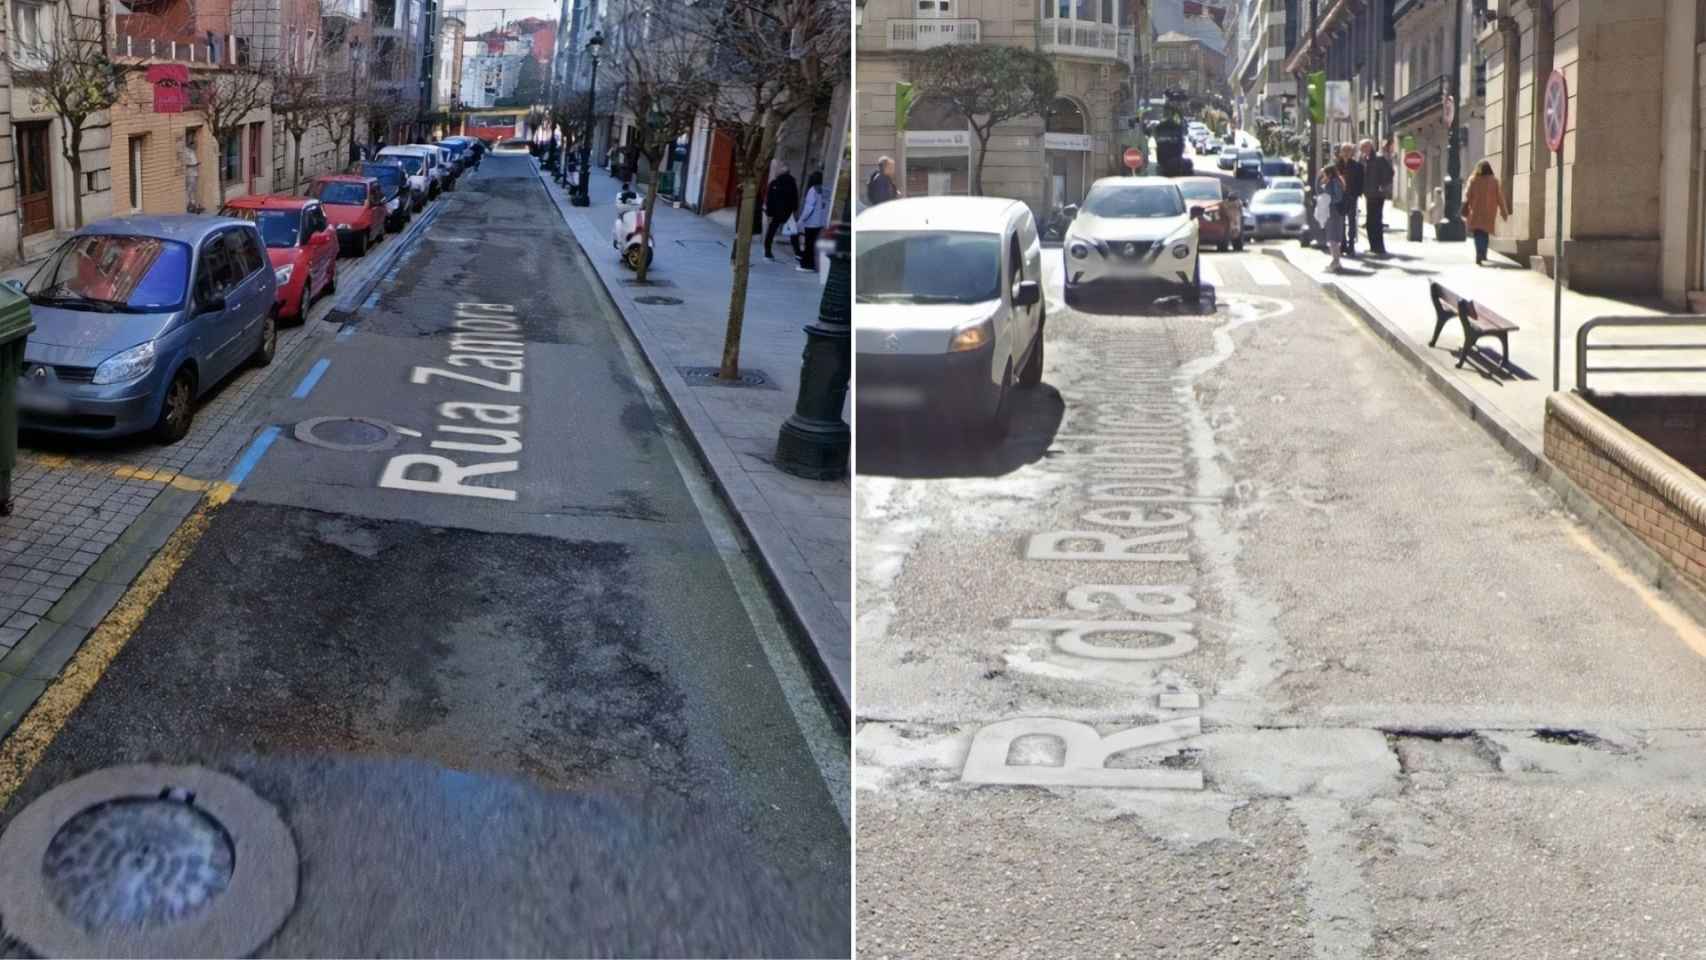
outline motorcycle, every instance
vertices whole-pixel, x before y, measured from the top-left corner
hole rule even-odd
[[[1079,207],[1075,204],[1056,207],[1048,219],[1043,232],[1043,239],[1049,241],[1059,241],[1063,239],[1068,229],[1078,213]]]
[[[643,255],[641,247],[645,216],[640,196],[625,185],[616,202],[618,213],[612,229],[612,245],[620,254],[623,265],[636,271],[641,264],[642,254],[647,267],[651,265],[655,249],[649,236],[644,237],[645,245]]]

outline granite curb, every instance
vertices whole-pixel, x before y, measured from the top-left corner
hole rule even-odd
[[[1442,397],[1483,428],[1525,470],[1554,491],[1566,507],[1645,583],[1660,591],[1697,621],[1706,625],[1706,595],[1686,580],[1671,563],[1646,544],[1580,486],[1546,459],[1542,441],[1458,382],[1455,371],[1407,336],[1405,332],[1356,293],[1332,281],[1318,281],[1323,290],[1416,368]],[[1284,249],[1268,248],[1262,251],[1308,273],[1308,269],[1289,257]]]
[[[738,456],[710,417],[688,391],[692,390],[670,362],[665,349],[632,304],[632,293],[620,283],[613,284],[588,256],[588,264],[638,346],[653,376],[661,385],[672,410],[687,428],[684,432],[696,454],[707,467],[715,488],[755,548],[772,594],[807,643],[801,645],[844,721],[851,713],[851,633],[842,627],[834,602],[807,569],[796,545],[775,515],[753,508],[752,481],[738,465]],[[560,216],[585,253],[586,242],[545,171],[537,167],[535,171]]]

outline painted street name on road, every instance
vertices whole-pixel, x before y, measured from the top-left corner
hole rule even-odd
[[[1187,463],[1188,424],[1179,393],[1189,389],[1175,370],[1124,338],[1093,351],[1105,367],[1100,377],[1064,394],[1073,418],[1073,431],[1055,437],[1068,448],[1061,460],[1088,469],[1087,499],[1092,506],[1080,514],[1078,528],[1037,533],[1026,540],[1023,557],[1040,562],[1190,564],[1190,506],[1219,503],[1217,499],[1194,495]],[[1118,752],[1183,740],[1201,734],[1201,716],[1189,716],[1100,735],[1088,724],[1051,717],[1017,717],[984,726],[975,734],[962,771],[963,782],[985,784],[1202,790],[1205,784],[1199,770],[1109,768],[1105,763]],[[1198,649],[1195,621],[1186,617],[1198,608],[1189,583],[1095,583],[1076,586],[1065,592],[1066,616],[1012,620],[1013,629],[1048,632],[1062,654],[1103,661],[1160,661],[1187,656]],[[1009,763],[1013,745],[1025,736],[1056,739],[1065,750],[1059,766]],[[1200,696],[1186,691],[1162,694],[1157,705],[1164,709],[1200,709]]]
[[[526,348],[520,324],[512,318],[516,308],[503,303],[458,303],[445,364],[451,369],[416,365],[410,372],[410,384],[436,387],[462,384],[478,388],[481,401],[446,400],[438,404],[437,413],[445,422],[434,427],[440,436],[429,444],[432,449],[487,456],[510,456],[523,450],[521,436],[522,404],[489,402],[522,393]],[[461,462],[444,455],[407,453],[390,457],[379,481],[381,487],[438,494],[512,501],[518,497],[513,489],[464,482],[472,478],[518,471],[520,461],[513,459]],[[483,371],[477,374],[464,371],[469,368]]]

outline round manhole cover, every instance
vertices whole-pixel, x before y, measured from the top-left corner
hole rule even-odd
[[[305,421],[297,425],[294,436],[300,441],[325,448],[344,451],[364,451],[388,449],[398,443],[401,435],[393,425],[376,419],[357,417],[322,417]]]
[[[169,926],[203,909],[227,889],[232,875],[233,850],[230,838],[216,821],[181,797],[169,794],[155,800],[126,798],[99,804],[78,814],[60,828],[48,846],[43,867],[44,878],[55,905],[76,924],[89,932]]]
[[[296,901],[297,852],[289,832],[275,810],[233,778],[200,768],[135,766],[102,770],[54,788],[19,813],[0,837],[0,912],[10,933],[40,955],[177,957],[249,955],[277,931]]]
[[[649,305],[679,305],[683,303],[682,299],[660,295],[647,295],[634,298],[636,302]]]

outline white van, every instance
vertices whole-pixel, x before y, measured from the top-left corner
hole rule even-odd
[[[1033,386],[1041,381],[1044,361],[1045,304],[1042,294],[1041,242],[1034,218],[1027,205],[1010,199],[969,197],[925,197],[890,201],[865,210],[854,222],[854,241],[858,281],[854,310],[858,379],[856,398],[860,410],[869,414],[905,413],[977,422],[994,439],[1006,434],[1013,386]]]
[[[421,174],[425,179],[425,195],[428,200],[436,198],[442,189],[445,172],[438,151],[434,148],[410,145],[383,147],[379,153],[380,157],[391,156],[402,157],[409,156],[421,158],[422,166]]]

